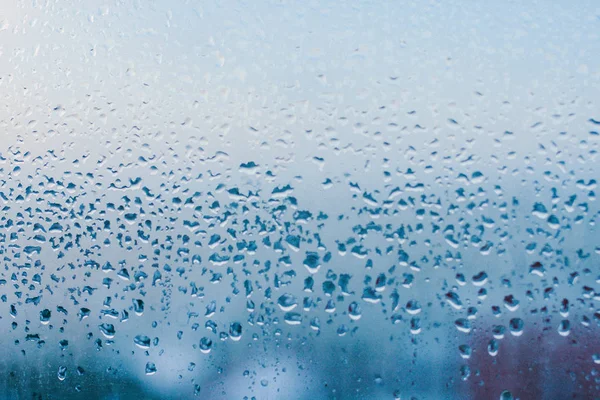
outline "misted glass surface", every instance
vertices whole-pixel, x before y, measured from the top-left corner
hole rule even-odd
[[[600,212],[597,196],[600,165],[600,4],[595,1],[297,1],[239,1],[3,0],[0,9],[0,394],[2,399],[571,399],[600,399]]]

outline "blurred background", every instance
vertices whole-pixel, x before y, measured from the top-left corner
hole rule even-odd
[[[600,247],[598,199],[600,110],[600,6],[593,1],[475,3],[445,2],[224,1],[12,1],[0,6],[0,290],[0,387],[6,399],[182,399],[599,399]]]

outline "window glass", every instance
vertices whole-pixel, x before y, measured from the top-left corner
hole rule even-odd
[[[600,8],[596,1],[509,2],[371,1],[227,1],[13,0],[0,6],[0,268],[1,390],[5,399],[182,399],[600,399],[600,242],[597,182],[600,177]]]

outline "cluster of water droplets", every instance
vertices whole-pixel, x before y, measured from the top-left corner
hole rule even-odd
[[[70,60],[70,46],[57,47],[75,69],[55,70],[53,39],[66,31],[46,17],[54,12],[36,4],[13,12],[41,41],[29,53],[16,44],[7,53],[16,70],[25,69],[28,83],[16,74],[0,75],[0,90],[11,93],[11,103],[0,115],[0,127],[10,134],[0,148],[0,304],[4,309],[0,322],[7,332],[2,344],[8,356],[52,359],[52,378],[83,391],[91,369],[103,369],[110,380],[128,367],[143,378],[187,383],[189,394],[205,395],[198,368],[243,379],[250,391],[280,387],[287,367],[316,381],[320,390],[336,380],[314,378],[330,368],[324,362],[314,367],[299,354],[309,346],[317,357],[340,345],[344,366],[357,348],[388,361],[402,352],[414,378],[420,360],[445,356],[449,367],[440,381],[448,388],[487,387],[502,399],[518,398],[517,387],[499,387],[496,370],[528,371],[514,353],[547,349],[577,352],[577,365],[547,361],[579,389],[597,390],[599,355],[593,338],[600,324],[600,245],[597,230],[600,214],[597,199],[599,119],[592,102],[566,90],[539,94],[520,80],[512,95],[486,89],[486,83],[471,81],[447,100],[435,73],[405,77],[396,53],[406,48],[405,40],[358,45],[347,31],[334,28],[339,44],[325,52],[302,25],[289,28],[295,35],[266,35],[262,23],[238,31],[225,22],[220,35],[206,34],[203,44],[189,43],[205,11],[199,8],[178,13],[159,5],[160,17],[149,11],[148,25],[109,29],[119,18],[105,8],[71,16],[56,10],[58,21],[74,20],[91,30],[92,46],[77,33],[82,27],[67,27],[78,62]],[[411,71],[432,68],[448,83],[455,59],[445,55],[441,67],[431,66],[429,53],[413,53]],[[415,387],[414,380],[393,380],[380,371],[371,375],[372,387],[403,384],[392,396],[398,399]],[[116,53],[117,61],[79,89],[61,82],[73,74],[89,78],[86,65],[96,69]],[[245,360],[246,351],[258,367],[238,371],[223,360]],[[172,26],[179,26],[175,41],[189,51],[176,52],[163,40]],[[246,36],[273,42],[250,51]],[[363,20],[362,14],[344,7],[345,22]],[[296,362],[280,361],[279,351],[298,354]],[[373,11],[386,30],[394,31],[385,15]],[[291,57],[260,57],[277,53],[280,44]],[[356,387],[364,384],[359,373],[348,378]],[[25,35],[17,25],[10,28],[11,38]],[[156,55],[147,51],[154,40],[161,42]],[[36,79],[39,68],[55,85]],[[9,22],[0,22],[0,36],[8,32]],[[417,78],[425,87],[405,86]],[[207,8],[222,20],[229,15]],[[262,351],[277,361],[262,361]],[[266,376],[267,363],[277,371]],[[88,354],[105,357],[95,363]]]

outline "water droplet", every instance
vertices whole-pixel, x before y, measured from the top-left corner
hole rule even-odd
[[[278,299],[277,303],[278,305],[282,311],[290,311],[294,309],[297,305],[297,298],[294,296],[290,294],[282,294]]]
[[[147,362],[145,368],[145,374],[148,375],[154,375],[157,371],[156,365],[155,364],[151,362]]]
[[[229,334],[231,339],[235,341],[239,341],[241,339],[242,335],[242,327],[240,323],[236,322],[235,322],[230,325]]]
[[[60,366],[58,370],[57,376],[60,381],[64,381],[66,377],[67,369],[65,366]]]
[[[510,333],[514,336],[520,336],[523,334],[524,328],[524,323],[522,319],[518,318],[514,318],[510,320],[509,325]]]
[[[211,339],[207,337],[203,337],[202,339],[201,337],[199,344],[199,348],[202,353],[207,354],[211,351],[213,342],[212,341]]]
[[[500,396],[500,400],[512,400],[514,399],[512,394],[510,391],[506,390],[502,392]]]

